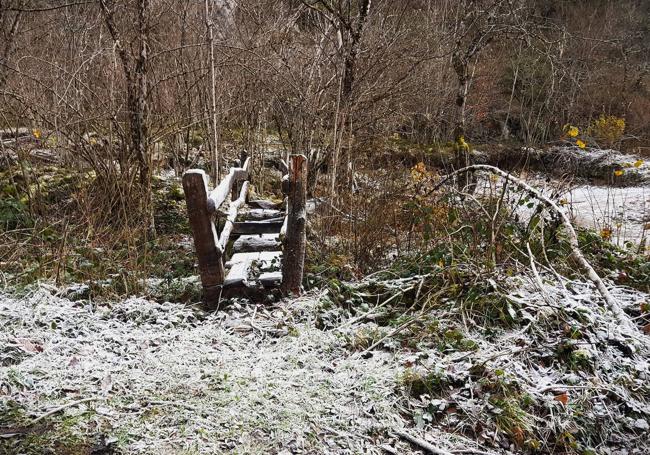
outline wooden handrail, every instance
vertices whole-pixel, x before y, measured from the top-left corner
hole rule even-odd
[[[187,171],[183,177],[183,184],[199,267],[203,289],[203,299],[206,306],[212,307],[220,301],[222,289],[227,288],[224,263],[226,249],[232,235],[243,234],[278,233],[283,247],[281,289],[284,294],[300,295],[306,246],[306,201],[307,161],[304,155],[291,155],[287,174],[282,181],[282,188],[287,198],[286,215],[260,221],[236,221],[240,209],[246,204],[251,184],[249,180],[250,158],[245,159],[242,166],[231,168],[225,179],[212,191],[208,191],[208,180],[204,171],[195,169]],[[228,199],[228,193],[231,193],[228,211],[222,231],[217,235],[213,213]]]
[[[234,183],[241,180],[246,180],[249,178],[250,158],[247,158],[242,167],[235,167],[231,168],[228,174],[217,187],[210,192],[208,196],[208,208],[211,213],[214,213],[223,203],[231,192]]]
[[[218,246],[222,252],[225,251],[226,246],[230,237],[239,209],[245,204],[249,186],[249,181],[245,181],[243,184],[238,198],[230,204],[228,215],[222,231],[219,237]]]

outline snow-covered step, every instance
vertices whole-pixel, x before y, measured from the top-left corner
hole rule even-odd
[[[236,240],[233,245],[233,251],[236,253],[249,252],[272,251],[279,250],[281,246],[278,234],[260,234],[258,235],[243,235]]]
[[[246,211],[242,211],[239,216],[240,216],[242,220],[259,221],[264,220],[268,220],[281,217],[285,214],[282,211],[274,209],[251,209]]]
[[[280,285],[282,280],[282,271],[276,271],[274,272],[265,272],[260,275],[258,279],[262,286],[266,288],[272,287],[276,287]]]
[[[264,251],[262,252],[235,253],[225,266],[230,269],[228,272],[224,281],[224,288],[234,287],[249,286],[252,282],[256,282],[260,279],[252,276],[253,265],[262,272],[263,275],[279,271],[282,251]],[[273,280],[268,274],[265,278],[268,287]]]

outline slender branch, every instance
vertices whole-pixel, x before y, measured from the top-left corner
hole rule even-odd
[[[522,180],[496,167],[488,165],[472,165],[457,170],[444,177],[434,188],[434,190],[439,188],[453,178],[466,173],[478,171],[484,171],[501,177],[514,184],[527,192],[556,214],[565,228],[571,250],[571,255],[592,283],[593,282],[605,301],[607,307],[615,316],[619,322],[624,323],[628,320],[625,314],[616,300],[611,294],[600,277],[591,265],[586,259],[579,247],[578,236],[573,226],[566,213],[552,200],[543,194],[537,189],[531,186]]]

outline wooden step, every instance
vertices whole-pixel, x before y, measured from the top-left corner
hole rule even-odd
[[[280,209],[282,206],[282,202],[276,203],[269,200],[252,200],[248,202],[249,206],[261,209]]]
[[[251,209],[249,210],[240,212],[239,216],[244,220],[258,221],[265,220],[269,220],[282,217],[285,215],[282,211],[273,209]]]
[[[263,234],[259,235],[243,235],[236,240],[233,245],[233,251],[236,253],[250,252],[271,251],[279,250],[281,246],[278,235],[274,234]]]
[[[261,269],[270,268],[274,267],[279,269],[279,263],[282,257],[282,251],[263,251],[261,252],[249,252],[237,253],[232,256],[229,261],[226,262],[225,267],[230,268],[234,267],[236,264],[244,262],[256,262],[256,265]]]
[[[280,285],[282,280],[282,271],[276,271],[274,272],[265,272],[260,275],[258,279],[264,288],[276,287]]]
[[[281,230],[284,219],[282,217],[269,220],[261,221],[253,221],[235,222],[233,228],[233,234],[268,234],[273,233],[278,234]]]
[[[235,253],[225,266],[230,269],[224,281],[224,288],[245,287],[251,286],[256,281],[261,280],[262,276],[267,284],[262,286],[268,287],[272,287],[274,282],[278,280],[272,275],[279,269],[282,251],[266,251],[262,252]],[[263,272],[258,279],[251,277],[253,265],[257,266]]]
[[[241,255],[235,254],[225,266],[230,268],[223,283],[224,288],[244,286],[248,286],[248,278],[255,259],[255,255],[247,255],[245,254]]]

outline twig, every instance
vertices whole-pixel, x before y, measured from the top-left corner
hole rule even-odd
[[[30,422],[28,426],[32,426],[40,421],[55,414],[64,410],[70,407],[77,406],[77,405],[92,401],[103,400],[103,398],[97,397],[90,398],[86,398],[68,403],[60,406],[37,417]]]
[[[395,430],[395,434],[415,445],[421,448],[427,452],[436,455],[453,455],[453,453],[436,447],[431,444],[404,431],[400,430]]]
[[[529,241],[528,243],[527,241],[526,246],[529,258],[531,269],[536,283],[541,293],[543,298],[549,305],[553,306],[553,303],[548,293],[538,272],[535,262],[534,256],[531,249]]]
[[[402,324],[386,335],[374,343],[369,347],[363,351],[358,355],[362,356],[369,352],[381,344],[382,342],[398,333],[418,320],[418,318],[414,318]]]
[[[387,444],[384,444],[379,447],[386,452],[391,454],[394,455],[399,455],[399,452],[395,449]]]

